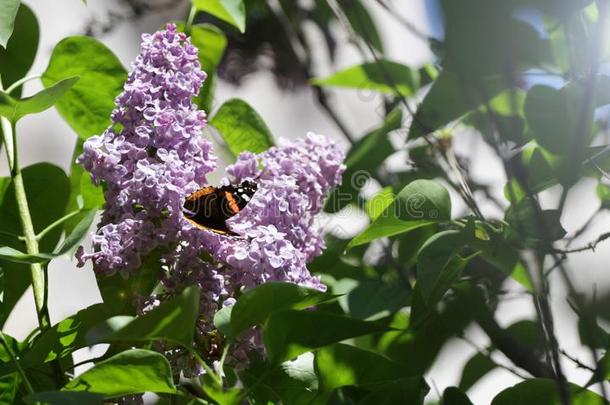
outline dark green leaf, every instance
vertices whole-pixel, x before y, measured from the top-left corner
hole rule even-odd
[[[467,361],[463,368],[459,384],[459,388],[465,391],[470,389],[473,385],[489,372],[496,368],[496,364],[487,356],[481,353],[477,353]]]
[[[319,379],[319,403],[323,403],[323,399],[328,397],[335,389],[346,386],[354,386],[382,393],[389,383],[398,383],[402,388],[402,403],[415,404],[421,404],[428,390],[428,386],[421,377],[410,375],[403,365],[390,360],[376,353],[343,344],[338,344],[317,350],[315,361],[315,366]]]
[[[105,45],[93,38],[81,36],[72,36],[64,39],[58,43],[54,49],[48,66],[43,75],[42,81],[45,87],[49,87],[54,83],[68,77],[79,76],[80,80],[65,96],[56,106],[61,115],[82,139],[86,139],[93,135],[102,133],[110,123],[110,114],[114,107],[114,100],[121,90],[126,79],[126,72],[118,59]]]
[[[35,58],[39,41],[39,29],[38,22],[34,14],[30,8],[24,4],[21,4],[15,20],[15,26],[13,34],[6,45],[6,49],[0,48],[0,76],[2,79],[3,88],[7,89],[11,85],[18,80],[24,77],[28,72]],[[21,92],[21,86],[10,93],[16,96],[20,96]]]
[[[551,62],[552,58],[550,46],[547,40],[542,37],[533,26],[513,16],[517,13],[518,5],[516,1],[492,2],[485,0],[466,0],[459,2],[448,0],[441,1],[445,25],[445,36],[440,50],[445,68],[461,74],[463,81],[472,81],[488,75],[499,74],[504,76],[508,85],[507,68],[515,72],[520,70],[538,66]]]
[[[528,198],[524,198],[514,206],[509,207],[506,213],[505,219],[510,225],[506,231],[506,235],[507,239],[524,246],[538,246],[542,243],[548,243],[562,238],[566,233],[560,222],[561,213],[557,210],[543,210],[539,212],[535,207],[536,202]]]
[[[376,62],[371,62],[353,66],[339,71],[330,76],[323,78],[316,78],[312,80],[313,85],[372,90],[392,95],[400,94],[406,97],[413,96],[419,85],[418,72],[411,69],[405,65],[387,60],[381,60]]]
[[[340,6],[355,33],[366,43],[368,43],[379,51],[383,53],[383,45],[375,23],[367,9],[363,4],[361,0],[337,0],[337,2]]]
[[[281,310],[272,313],[266,323],[263,330],[263,339],[270,358],[273,362],[277,363],[294,358],[302,353],[350,338],[366,335],[387,330],[386,322],[376,321],[363,321],[336,314],[321,311],[293,310]]]
[[[192,346],[195,324],[198,318],[199,300],[199,291],[197,287],[191,286],[183,290],[180,294],[168,301],[163,303],[154,309],[134,319],[130,318],[125,322],[113,322],[125,317],[112,318],[90,331],[86,337],[90,345],[103,342],[138,341],[147,341],[160,339],[177,343],[188,348]]]
[[[0,46],[6,48],[8,42],[13,32],[14,27],[15,23],[15,19],[17,15],[20,3],[20,0],[5,0],[3,4],[2,8],[0,8]]]
[[[55,391],[50,391],[48,392],[40,392],[30,395],[24,399],[26,403],[30,404],[53,405],[102,405],[104,402],[104,395],[95,393],[85,392]]]
[[[426,241],[419,251],[417,257],[417,283],[425,303],[429,306],[433,305],[441,299],[444,294],[459,277],[463,268],[467,261],[460,258],[458,254],[467,242],[467,238],[463,231],[451,230],[447,230],[436,234]]]
[[[454,73],[444,69],[434,82],[417,110],[408,134],[408,139],[414,139],[435,131],[475,109],[486,101],[491,99],[508,86],[503,77],[491,77],[481,81],[481,92],[470,87]]]
[[[517,403],[543,405],[561,405],[562,403],[556,381],[548,379],[537,378],[524,381],[504,390],[493,399],[491,405],[513,405]],[[571,396],[571,400],[573,404],[584,405],[598,405],[604,403],[603,398],[593,392],[571,383],[566,383]]]
[[[103,301],[114,313],[124,315],[135,315],[135,303],[137,297],[150,295],[158,283],[162,271],[158,253],[152,252],[149,256],[144,259],[142,265],[136,274],[132,274],[128,279],[124,279],[119,273],[98,279],[98,284]]]
[[[323,302],[333,298],[333,296],[326,294],[291,283],[272,282],[268,282],[247,291],[238,299],[232,310],[230,319],[232,336],[235,337],[245,330],[255,325],[264,323],[267,318],[275,311],[292,308],[297,309],[303,309]]]
[[[353,145],[350,149],[346,157],[346,164],[347,168],[343,176],[343,183],[332,193],[325,206],[325,210],[332,213],[337,212],[355,200],[359,193],[361,188],[364,187],[369,179],[374,176],[380,165],[395,151],[388,138],[388,134],[392,131],[400,128],[402,121],[402,113],[399,109],[395,109],[386,116],[381,126],[367,134]]]
[[[443,393],[443,405],[473,405],[467,395],[457,387],[447,387]]]
[[[247,387],[253,390],[253,397],[262,401],[276,400],[288,404],[303,405],[310,404],[317,392],[318,386],[318,380],[314,368],[314,358],[313,353],[305,353],[292,361],[288,361],[276,366],[260,361],[253,362],[247,369],[239,374]]]
[[[396,282],[390,283],[374,279],[355,280],[349,279],[343,279],[333,287],[333,292],[343,294],[339,299],[340,304],[346,313],[355,318],[365,320],[374,320],[389,316],[407,304],[409,296],[409,292],[403,285]],[[337,284],[342,285],[347,288],[340,290],[337,289]]]
[[[246,14],[246,9],[243,0],[192,0],[193,5],[200,11],[206,12],[236,27],[241,33],[245,32]]]
[[[134,349],[122,352],[106,360],[99,362],[96,366],[80,375],[66,384],[63,390],[72,391],[85,391],[102,394],[106,397],[116,397],[146,392],[165,393],[176,393],[176,388],[173,382],[171,368],[166,358],[161,353],[139,349]]]
[[[0,376],[0,405],[12,405],[16,403],[17,395],[21,379],[17,372],[13,372]]]
[[[96,216],[97,210],[93,209],[84,213],[84,217],[75,227],[70,234],[68,234],[60,246],[55,250],[54,255],[58,256],[66,254],[73,254],[80,243],[86,236]]]
[[[347,249],[368,243],[376,239],[397,235],[425,226],[431,225],[438,221],[449,220],[451,216],[451,202],[448,191],[439,183],[429,180],[416,180],[404,187],[393,202],[368,228],[358,235],[348,244]]]
[[[273,138],[270,131],[262,119],[254,109],[247,103],[240,99],[230,99],[223,104],[210,121],[210,124],[219,130],[230,151],[236,156],[243,151],[249,151],[255,153],[259,153],[263,152],[274,145]]]
[[[78,76],[58,81],[58,82],[39,92],[32,96],[21,99],[15,99],[6,93],[0,91],[0,114],[13,122],[17,121],[25,115],[38,113],[44,111],[57,103],[59,99],[63,97],[70,88],[79,80]]]
[[[89,210],[97,210],[101,209],[104,203],[104,197],[102,187],[95,186],[92,181],[90,173],[86,172],[82,166],[76,162],[77,158],[82,154],[82,149],[84,140],[77,137],[71,160],[72,162],[70,169],[70,176],[71,191],[68,205],[66,208],[66,214],[78,210],[82,210],[82,212],[64,223],[64,230],[69,235],[73,230],[84,218],[87,214]]]
[[[40,163],[23,168],[22,172],[24,184],[35,233],[39,232],[64,215],[70,188],[67,176],[59,167],[46,163]],[[5,318],[28,286],[30,282],[30,276],[27,266],[18,264],[9,263],[0,260],[0,264],[4,273],[4,291],[0,316],[0,323],[4,322]],[[22,234],[19,212],[16,202],[14,188],[9,184],[0,207],[0,230],[15,235]],[[40,242],[40,250],[44,252],[53,252],[61,236],[61,228],[57,228],[46,235]],[[15,238],[0,234],[0,246],[7,246],[22,252],[26,251],[25,244]]]

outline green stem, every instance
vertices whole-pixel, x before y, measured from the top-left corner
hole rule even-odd
[[[55,221],[40,232],[36,235],[37,242],[38,241],[39,241],[50,232],[63,223],[68,220],[82,212],[81,210],[77,210],[69,213]]]
[[[20,375],[22,379],[27,391],[30,395],[35,393],[35,392],[26,374],[21,366],[18,361],[17,357],[15,356],[6,339],[4,333],[0,332],[0,336],[1,342],[15,367],[17,371]]]
[[[5,91],[5,92],[9,94],[11,93],[20,86],[29,81],[37,79],[43,77],[40,75],[33,75],[35,76],[30,76],[22,78],[18,80],[8,87]]]
[[[3,138],[5,145],[9,145],[8,140],[12,141],[12,158],[9,157],[9,163],[18,211],[21,223],[27,251],[30,254],[39,254],[39,248],[30,213],[22,175],[18,162],[18,156],[16,138],[16,127],[15,122],[11,122],[9,126],[3,125]],[[30,270],[35,301],[39,324],[41,327],[48,326],[50,323],[47,310],[45,288],[45,276],[43,268],[40,264],[30,264]]]
[[[190,36],[191,32],[192,25],[195,17],[197,13],[197,8],[193,5],[192,5],[189,12],[185,25],[185,29],[184,31],[187,36]]]

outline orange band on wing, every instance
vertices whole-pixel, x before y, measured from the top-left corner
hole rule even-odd
[[[228,207],[231,212],[232,215],[239,213],[240,209],[236,200],[233,196],[231,192],[225,191],[221,191],[222,195],[226,200],[228,204]]]

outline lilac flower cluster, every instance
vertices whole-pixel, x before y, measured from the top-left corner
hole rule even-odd
[[[306,263],[321,253],[324,245],[315,221],[327,194],[341,181],[344,155],[337,145],[321,135],[309,134],[303,139],[272,148],[262,154],[242,153],[234,164],[227,169],[228,178],[223,181],[235,184],[245,180],[256,181],[258,188],[252,199],[241,212],[228,220],[227,225],[238,237],[224,235],[196,227],[184,217],[183,208],[186,196],[208,183],[205,176],[216,168],[216,162],[210,142],[200,136],[206,122],[204,113],[191,102],[205,79],[197,58],[197,50],[187,37],[170,24],[166,30],[143,36],[142,51],[133,64],[123,92],[117,97],[110,127],[102,134],[89,139],[79,160],[97,184],[104,183],[106,187],[104,212],[93,241],[93,252],[86,253],[81,249],[77,255],[80,263],[91,260],[97,275],[111,275],[119,271],[125,278],[138,270],[142,263],[153,251],[160,254],[164,272],[161,281],[166,293],[162,297],[170,296],[188,285],[197,285],[201,291],[201,322],[198,329],[203,336],[212,329],[212,317],[221,306],[233,303],[236,292],[271,280],[292,282],[322,290],[326,287],[306,269]],[[159,297],[142,297],[142,308],[158,305]],[[250,348],[258,346],[255,333],[246,336]]]
[[[216,160],[212,153],[211,143],[199,136],[206,123],[205,113],[198,110],[191,100],[198,92],[206,76],[202,71],[197,56],[197,50],[183,33],[177,33],[175,25],[168,25],[167,30],[143,36],[142,51],[134,62],[123,92],[115,99],[116,107],[111,115],[112,125],[101,135],[92,137],[84,143],[84,154],[78,160],[91,174],[94,182],[106,184],[104,213],[98,232],[93,238],[93,253],[80,255],[80,261],[91,259],[97,273],[112,274],[119,271],[125,276],[139,268],[143,257],[159,246],[169,246],[179,239],[185,222],[181,215],[184,197],[206,182],[206,174],[216,169]]]
[[[273,147],[258,156],[248,152],[240,154],[235,164],[227,168],[231,182],[238,183],[246,180],[257,181],[258,189],[252,199],[240,213],[229,219],[228,225],[234,232],[243,235],[246,239],[230,240],[219,238],[219,244],[213,252],[218,259],[228,264],[235,282],[249,287],[273,280],[283,280],[322,290],[326,288],[317,278],[310,275],[305,264],[320,253],[325,245],[314,219],[321,209],[325,197],[341,180],[344,155],[337,145],[323,136],[311,133],[305,138],[292,143],[288,142],[283,147]]]

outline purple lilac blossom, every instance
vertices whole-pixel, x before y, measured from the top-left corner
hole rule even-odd
[[[143,261],[154,251],[161,254],[163,296],[140,297],[139,308],[149,310],[187,285],[197,285],[201,291],[199,337],[204,339],[213,328],[212,317],[221,306],[233,304],[236,292],[270,281],[287,281],[322,290],[326,287],[307,270],[306,263],[321,253],[324,244],[315,220],[327,195],[341,181],[344,155],[337,145],[321,135],[308,134],[306,138],[272,148],[262,154],[242,153],[234,164],[227,169],[229,178],[224,181],[236,184],[245,180],[256,181],[258,188],[252,199],[241,212],[228,220],[227,224],[239,237],[222,235],[191,225],[182,212],[186,196],[208,183],[205,176],[217,167],[210,142],[201,136],[207,117],[192,102],[206,77],[197,59],[197,49],[170,23],[165,31],[142,35],[142,51],[133,64],[123,92],[115,99],[116,107],[111,116],[112,123],[101,135],[92,137],[84,143],[84,152],[78,160],[92,176],[94,183],[106,185],[104,211],[93,240],[93,252],[85,253],[81,248],[77,256],[81,264],[90,259],[98,276],[112,275],[118,272],[125,277],[137,272]],[[242,337],[243,345],[232,345],[233,358],[244,361],[248,350],[261,348],[259,337],[254,329]]]

